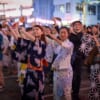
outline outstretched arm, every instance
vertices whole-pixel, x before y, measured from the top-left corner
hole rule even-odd
[[[63,47],[65,48],[69,48],[71,46],[69,45],[68,45],[64,42],[60,40],[53,35],[52,34],[48,34],[51,38]]]
[[[58,39],[53,35],[51,34],[46,34],[49,36],[55,41],[59,44],[62,45],[62,41]]]
[[[20,33],[26,35],[26,37],[30,39],[30,40],[34,42],[35,41],[35,37],[31,34],[30,34],[27,32],[26,32],[24,28],[21,28],[20,31]]]

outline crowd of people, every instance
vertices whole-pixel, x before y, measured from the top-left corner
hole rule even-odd
[[[5,23],[1,23],[0,26],[0,91],[4,89],[6,84],[5,85],[4,77],[2,69],[3,69],[3,66],[8,66],[9,72],[13,71],[12,70],[12,64],[14,64],[13,67],[17,66],[18,84],[19,85],[21,92],[21,99],[24,100],[44,100],[44,92],[46,81],[47,79],[51,85],[52,82],[53,86],[53,94],[54,100],[63,100],[62,97],[65,100],[80,100],[79,95],[80,91],[81,79],[82,70],[82,66],[87,66],[90,70],[90,88],[88,92],[88,100],[100,100],[100,24],[88,26],[83,25],[81,21],[75,21],[71,23],[69,27],[63,26],[59,27],[56,22],[56,18],[53,18],[54,24],[49,26],[45,26],[41,24],[42,25],[36,23],[30,27],[26,28],[24,24],[22,25],[12,25],[11,21],[5,21]],[[96,47],[95,54],[91,53],[90,55],[90,52]],[[9,60],[9,61],[4,60],[7,56]],[[86,60],[88,59],[86,58],[94,58],[92,59]],[[91,63],[87,63],[91,61],[93,61]]]

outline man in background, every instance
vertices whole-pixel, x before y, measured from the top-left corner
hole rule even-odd
[[[73,23],[73,33],[71,33],[69,39],[70,37],[70,41],[74,44],[74,48],[72,58],[72,62],[71,60],[73,71],[73,75],[72,90],[72,96],[73,100],[79,100],[79,93],[81,81],[81,75],[82,71],[81,73],[82,69],[81,71],[82,67],[82,63],[84,58],[82,51],[81,53],[79,49],[82,42],[81,39],[83,35],[82,31],[83,27],[81,26],[83,26],[81,22],[80,21],[76,21],[74,22]]]

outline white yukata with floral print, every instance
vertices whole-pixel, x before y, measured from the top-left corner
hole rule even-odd
[[[54,68],[54,74],[53,79],[54,85],[53,83],[54,89],[53,87],[54,91],[54,100],[62,100],[62,96],[63,97],[67,100],[71,100],[71,96],[72,82],[73,73],[71,65],[71,58],[73,50],[73,45],[67,38],[63,43],[62,41],[62,45],[59,45],[55,43],[53,45],[54,53],[58,55],[57,56],[54,61],[52,65],[53,70]]]

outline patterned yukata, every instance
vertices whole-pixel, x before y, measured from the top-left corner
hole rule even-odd
[[[71,96],[72,84],[73,73],[71,63],[71,58],[73,50],[73,45],[68,39],[66,40],[61,44],[63,45],[60,45],[54,44],[54,53],[57,55],[52,65],[53,70],[54,68],[54,74],[53,79],[54,85],[53,83],[54,89],[53,87],[54,91],[53,89],[54,93],[54,100],[62,100],[62,96],[64,96],[66,100],[69,99],[67,100],[71,100]]]
[[[97,62],[91,65],[90,72],[90,83],[91,81],[90,87],[91,85],[89,92],[89,100],[100,100],[100,56],[99,56],[98,61],[99,59],[99,62]],[[100,47],[98,47],[99,54],[100,55]],[[94,57],[94,59],[95,59],[95,58]]]
[[[91,65],[91,69],[90,78],[90,83],[91,81],[90,86],[91,86],[89,92],[89,100],[100,100],[100,64],[94,64],[96,65]]]
[[[39,40],[35,40],[37,41],[32,42],[29,47],[29,54],[30,58],[29,56],[30,61],[29,61],[30,63],[28,71],[27,69],[26,77],[24,81],[24,91],[23,100],[31,100],[28,98],[32,98],[32,100],[44,100],[43,96],[44,92],[44,76],[43,67],[42,60],[43,60],[45,55],[46,45],[43,41]]]
[[[90,37],[92,36],[88,34],[84,34],[86,35],[83,35],[82,39],[82,43],[80,47],[80,51],[84,53],[85,56],[88,56],[89,52],[91,51],[95,44],[94,40],[92,40],[94,39]]]
[[[100,63],[95,63],[91,65],[90,68],[90,83],[89,96],[89,100],[100,100]],[[88,55],[88,54],[96,44],[95,45],[95,41],[90,37],[88,36],[90,35],[84,35],[83,40],[82,39],[83,43],[80,49],[82,49],[80,50],[84,52],[87,57]],[[100,54],[100,47],[98,47],[98,50]],[[98,39],[100,42],[100,38],[98,35]]]

